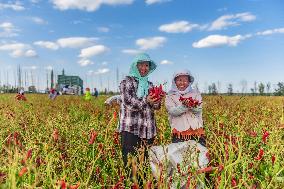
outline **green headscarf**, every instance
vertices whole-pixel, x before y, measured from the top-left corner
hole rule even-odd
[[[129,76],[132,76],[139,80],[138,81],[137,97],[139,97],[140,98],[148,95],[149,84],[148,83],[148,75],[153,72],[156,68],[156,63],[152,60],[151,60],[149,55],[145,53],[140,53],[142,54],[138,54],[134,59],[132,64],[130,68]],[[142,77],[139,72],[137,65],[140,62],[149,62],[150,66],[149,64],[150,68],[149,71],[146,76]]]

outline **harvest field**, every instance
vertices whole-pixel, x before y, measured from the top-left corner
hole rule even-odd
[[[124,168],[120,151],[119,138],[115,132],[117,125],[118,107],[106,107],[103,102],[108,96],[101,96],[97,99],[86,101],[81,97],[75,96],[60,96],[54,101],[49,100],[46,95],[26,95],[28,100],[19,102],[14,99],[14,95],[2,94],[0,98],[0,138],[1,144],[0,167],[0,188],[112,188],[129,188],[133,184],[124,174]],[[211,188],[284,188],[284,97],[220,96],[203,96],[203,116],[207,137],[207,142],[211,161],[209,166],[213,167],[211,174]],[[156,144],[169,144],[171,136],[165,106],[161,110],[156,112],[159,131],[156,140]],[[146,172],[145,188],[154,188],[153,178],[149,170],[145,169],[140,170],[138,166],[137,174],[141,174],[142,170]],[[160,188],[167,188],[171,180],[164,177],[154,183]],[[192,189],[195,182],[193,178],[187,186]],[[195,170],[190,170],[191,176],[199,173]]]

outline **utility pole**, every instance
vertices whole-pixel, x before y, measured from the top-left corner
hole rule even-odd
[[[27,72],[25,70],[25,87],[27,87]]]
[[[18,67],[18,75],[17,73],[18,79],[18,88],[20,89],[22,87],[21,82],[22,84],[21,77],[22,79],[21,68],[19,64]]]
[[[53,68],[51,71],[51,90],[54,86],[54,77]]]
[[[108,83],[107,90],[109,93],[109,74],[108,77]]]
[[[48,90],[48,71],[47,69],[46,78],[47,84],[46,82],[47,86],[46,84],[46,90]]]
[[[7,86],[9,86],[9,81],[8,77],[9,79],[8,69],[6,72],[6,78]]]
[[[34,86],[34,82],[32,70],[30,71],[31,75],[31,80],[32,86]]]
[[[119,70],[117,66],[116,73],[116,81],[117,79],[116,88],[116,92],[118,92],[119,86]]]

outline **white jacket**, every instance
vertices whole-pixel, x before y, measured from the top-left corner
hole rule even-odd
[[[169,114],[169,119],[172,130],[176,129],[176,130],[180,132],[185,131],[192,129],[193,130],[201,128],[203,128],[202,111],[202,104],[197,108],[195,108],[191,109],[186,107],[179,101],[180,95],[176,94],[170,94],[166,96],[165,103],[167,110]],[[202,98],[200,93],[197,89],[192,89],[192,91],[183,95],[183,97],[192,97],[193,99],[197,99],[200,102],[202,102]]]

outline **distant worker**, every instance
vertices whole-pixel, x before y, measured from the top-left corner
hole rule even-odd
[[[67,85],[65,85],[62,89],[62,94],[67,94],[69,86]]]
[[[94,88],[94,92],[93,94],[97,99],[98,95],[98,92],[96,88]]]
[[[57,96],[57,91],[53,88],[52,88],[49,93],[49,99],[54,100],[55,100],[55,99]]]
[[[25,96],[24,95],[24,90],[22,87],[19,92],[16,96],[15,98],[20,101],[20,100],[25,101],[27,100]]]
[[[91,100],[91,95],[90,88],[86,88],[85,99],[86,100]]]

